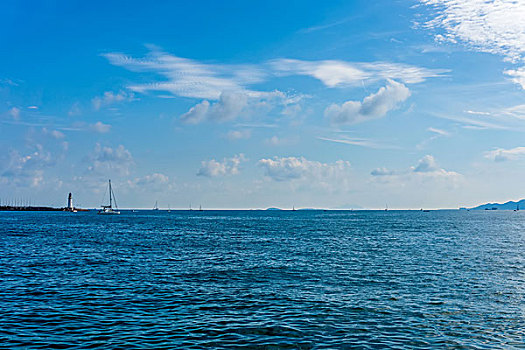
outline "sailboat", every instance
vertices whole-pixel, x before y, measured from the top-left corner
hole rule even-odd
[[[171,212],[171,208],[169,203],[168,208],[168,212]]]
[[[158,202],[156,200],[154,208],[151,210],[159,210],[158,206]]]
[[[98,214],[111,215],[120,214],[120,211],[118,211],[118,207],[116,201],[112,188],[111,184],[111,180],[108,180],[109,184],[109,205],[102,205],[100,211],[99,209]],[[113,200],[115,203],[115,209],[113,209]]]

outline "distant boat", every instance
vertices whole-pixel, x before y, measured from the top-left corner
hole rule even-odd
[[[386,203],[384,211],[388,211],[388,206]]]
[[[203,211],[201,204],[200,206],[199,204],[199,211]]]
[[[517,206],[515,210],[513,211],[519,211],[520,210],[519,205],[519,203],[517,203]]]
[[[168,207],[168,212],[171,212],[171,209],[169,204]]]
[[[295,207],[293,205],[292,211],[296,211]]]
[[[154,206],[152,210],[159,210],[158,206],[158,202],[156,201]]]
[[[99,209],[98,214],[111,215],[113,215],[120,214],[120,210],[119,212],[117,204],[112,188],[111,184],[111,180],[109,180],[109,205],[102,205],[100,211]],[[113,209],[113,200],[115,203],[115,209]]]

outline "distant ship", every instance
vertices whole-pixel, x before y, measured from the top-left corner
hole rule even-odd
[[[155,205],[152,210],[159,210],[158,206],[158,202],[156,200]]]
[[[102,205],[100,211],[99,209],[98,214],[109,215],[113,215],[120,214],[120,211],[118,211],[118,207],[116,201],[112,188],[111,184],[111,180],[109,180],[109,205]],[[115,203],[115,209],[113,209],[113,200]]]

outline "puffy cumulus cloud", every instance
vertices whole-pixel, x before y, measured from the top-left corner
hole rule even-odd
[[[265,144],[271,146],[285,146],[295,144],[300,140],[297,136],[287,137],[280,137],[275,135],[271,137],[264,140]]]
[[[33,187],[38,187],[44,182],[44,169],[55,165],[55,161],[50,152],[46,151],[41,144],[35,144],[35,150],[28,154],[21,154],[17,150],[12,150],[9,154],[8,160],[0,174],[0,178],[3,183],[24,187],[28,186]]]
[[[386,169],[388,168],[380,167],[382,168],[377,168],[373,170],[372,170],[370,174],[373,176],[390,176],[395,174],[396,173],[392,170]]]
[[[234,155],[232,158],[224,158],[221,162],[214,159],[207,161],[202,161],[201,166],[197,173],[197,176],[213,177],[229,175],[235,175],[239,173],[239,168],[242,162],[246,161],[244,154]]]
[[[154,173],[146,176],[134,178],[133,180],[128,180],[128,184],[130,187],[137,188],[142,190],[151,191],[151,190],[156,191],[163,191],[168,190],[172,188],[169,177],[166,175],[159,173]]]
[[[89,129],[92,131],[99,133],[106,133],[110,131],[111,127],[111,125],[107,124],[102,123],[104,122],[99,121],[97,122],[89,125]]]
[[[350,163],[346,161],[340,160],[333,163],[323,163],[316,161],[312,161],[308,160],[303,157],[275,157],[270,159],[263,159],[259,160],[258,165],[264,169],[266,176],[276,181],[286,181],[302,179],[313,180],[320,180],[334,178],[345,177],[349,175]]]
[[[181,116],[181,121],[190,124],[197,124],[204,121],[211,121],[222,122],[232,120],[236,118],[247,104],[248,98],[247,94],[236,92],[224,92],[220,95],[220,99],[215,103],[211,104],[206,100],[205,100],[191,108],[189,111]]]
[[[62,139],[66,136],[63,133],[57,130],[50,130],[44,127],[42,130],[43,134],[51,137],[58,140],[61,139]]]
[[[120,91],[116,93],[110,91],[106,91],[102,96],[98,96],[92,99],[92,103],[94,110],[98,110],[103,107],[117,103],[126,101],[130,101],[134,98],[133,94],[125,91]]]
[[[525,157],[525,147],[515,147],[517,148],[507,149],[499,148],[491,151],[485,152],[484,156],[488,159],[499,162],[510,160],[514,160]]]
[[[16,107],[13,107],[9,109],[8,114],[10,116],[14,119],[19,119],[20,115],[20,109]]]
[[[119,145],[118,147],[114,148],[102,146],[97,143],[93,152],[88,157],[89,162],[91,163],[88,167],[88,171],[94,173],[102,175],[107,175],[113,173],[121,175],[128,175],[130,167],[135,163],[131,154],[123,145]]]
[[[433,156],[429,155],[427,155],[420,159],[415,167],[413,167],[413,171],[416,172],[433,172],[439,169],[435,160]]]
[[[242,129],[240,130],[231,130],[226,134],[226,138],[230,139],[228,140],[232,140],[249,139],[251,136],[251,130],[249,129]]]
[[[382,118],[390,111],[394,109],[401,103],[405,101],[411,94],[409,89],[404,85],[389,79],[387,85],[381,88],[375,93],[365,97],[363,101],[347,101],[341,105],[333,104],[326,109],[324,114],[334,124],[354,124],[370,120]]]
[[[407,84],[417,83],[422,82],[428,78],[433,77],[439,77],[448,70],[433,70],[409,65],[384,62],[360,63],[335,60],[307,61],[292,59],[278,59],[270,62],[271,68],[279,75],[303,75],[312,77],[318,79],[325,85],[332,88],[337,87],[360,84],[364,81],[375,81],[387,79],[393,79],[400,80]]]
[[[460,179],[461,174],[452,171],[448,171],[440,167],[432,155],[426,155],[418,161],[416,165],[411,167],[407,170],[403,171],[396,171],[385,168],[379,168],[372,170],[371,175],[375,177],[401,177],[407,179],[413,179],[416,177],[439,177],[455,179]]]
[[[289,96],[279,91],[249,95],[244,92],[225,91],[221,93],[218,101],[212,103],[207,100],[201,102],[190,108],[190,110],[182,115],[180,119],[183,123],[190,124],[196,124],[207,121],[216,122],[222,122],[231,121],[241,116],[246,116],[254,114],[261,111],[269,111],[276,108],[285,109],[299,102],[305,96]]]

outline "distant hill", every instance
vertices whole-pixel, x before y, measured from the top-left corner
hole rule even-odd
[[[517,202],[511,201],[502,204],[498,203],[490,203],[484,204],[470,209],[473,210],[514,210],[519,207],[521,210],[525,210],[525,199],[523,199]]]

